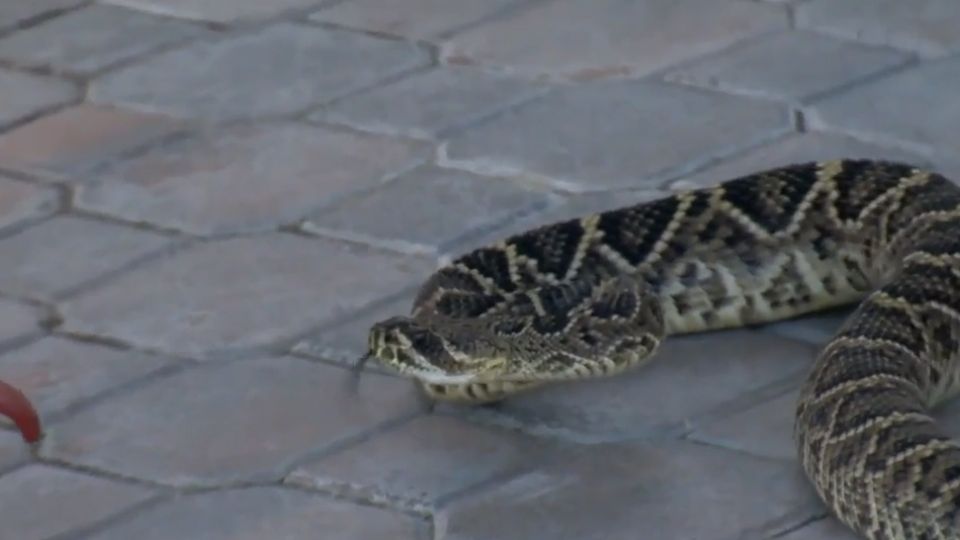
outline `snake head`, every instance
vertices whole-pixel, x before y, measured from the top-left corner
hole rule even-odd
[[[449,339],[407,317],[394,317],[374,324],[370,329],[368,341],[368,355],[379,360],[383,364],[405,375],[413,377],[423,382],[438,384],[457,384],[468,383],[495,376],[505,362],[501,359],[478,357],[464,354],[457,349]]]

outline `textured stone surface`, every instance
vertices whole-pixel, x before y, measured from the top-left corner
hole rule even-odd
[[[17,296],[46,299],[62,295],[81,285],[110,271],[118,269],[164,247],[169,241],[159,234],[68,216],[60,216],[41,223],[0,241],[0,260],[6,261],[0,268],[0,291]]]
[[[776,6],[735,2],[717,2],[710,0],[651,0],[640,2],[625,2],[618,0],[561,0],[534,4],[510,17],[486,24],[456,36],[445,45],[444,55],[450,62],[492,64],[511,71],[588,79],[644,74],[728,46],[743,38],[787,26],[786,12]]]
[[[84,74],[96,71],[162,47],[202,35],[203,31],[200,27],[166,18],[155,17],[136,11],[110,6],[91,5],[33,27],[0,40],[0,58],[22,65],[49,68],[56,70]]]
[[[669,80],[751,95],[795,101],[804,99],[904,63],[910,58],[908,54],[888,49],[871,47],[808,32],[793,31],[766,36],[689,66],[667,74]]]
[[[231,35],[219,40],[201,42],[154,56],[144,62],[116,71],[97,80],[90,89],[90,97],[95,101],[123,103],[183,116],[211,119],[256,117],[291,113],[372,84],[389,76],[426,63],[426,54],[414,44],[392,41],[336,30],[278,22],[252,33]]]
[[[164,359],[131,351],[125,351],[54,337],[48,337],[0,356],[0,379],[14,385],[28,396],[41,415],[45,416],[61,412],[66,408],[142,377],[168,364]]]
[[[348,393],[349,371],[294,358],[278,357],[246,360],[199,367],[155,380],[140,389],[86,409],[56,426],[54,436],[44,445],[43,454],[140,478],[175,485],[201,485],[248,480],[277,479],[292,460],[412,412],[420,406],[408,382],[375,374],[365,375],[363,394]]]
[[[287,234],[233,239],[200,245],[117,278],[106,285],[79,297],[63,306],[66,328],[84,333],[115,337],[147,347],[193,355],[268,344],[299,333],[420,281],[431,267],[423,261],[389,256],[333,241],[299,238]]]
[[[47,539],[81,527],[87,527],[112,516],[148,499],[152,493],[142,487],[119,483],[74,472],[40,465],[31,465],[7,474],[0,478],[0,517],[5,537],[21,539]]]
[[[657,446],[638,445],[594,445],[576,455],[551,459],[537,470],[503,483],[475,497],[456,503],[444,517],[446,538],[452,540],[554,538],[560,540],[633,540],[641,530],[645,540],[672,540],[680,538],[736,538],[749,531],[756,535],[783,522],[798,521],[810,513],[813,499],[812,489],[806,486],[799,470],[791,465],[695,445],[668,444]],[[709,486],[702,480],[710,477]]]
[[[948,154],[957,154],[960,150],[960,128],[955,120],[960,114],[960,104],[947,89],[960,84],[960,56],[934,61],[903,71],[866,86],[858,87],[825,100],[815,106],[810,117],[814,125],[856,134],[878,140],[895,140]]]
[[[40,309],[26,304],[6,299],[0,299],[0,345],[14,339],[38,332],[40,328],[40,322],[46,318]]]
[[[115,107],[94,105],[85,103],[45,116],[0,136],[0,165],[55,179],[88,180],[83,174],[96,164],[118,154],[129,151],[173,133],[184,127],[172,118],[157,114],[145,113]]]
[[[937,55],[960,50],[960,34],[956,30],[960,22],[960,11],[952,0],[923,0],[907,3],[890,0],[851,0],[843,2],[833,2],[829,0],[814,0],[797,6],[796,17],[799,25],[833,33],[846,37],[871,43],[895,46],[931,55]]]
[[[313,119],[345,124],[366,130],[424,138],[443,136],[456,129],[543,92],[545,87],[516,79],[455,66],[447,66],[409,77],[395,83],[339,101],[314,115]],[[349,6],[354,4],[346,3],[337,6]]]
[[[429,503],[495,477],[534,466],[542,460],[547,444],[532,437],[509,431],[472,425],[460,419],[434,415],[417,419],[363,443],[301,466],[287,479],[292,483],[329,490],[348,490],[376,500],[404,499],[408,503]]]
[[[0,127],[38,114],[44,111],[76,99],[79,91],[69,82],[51,77],[29,74],[8,69],[0,69],[0,104]]]
[[[861,538],[838,520],[832,517],[827,517],[777,538],[784,540],[861,540]]]
[[[127,7],[166,16],[226,23],[235,23],[256,20],[279,15],[287,11],[303,9],[317,4],[317,0],[272,0],[268,3],[261,0],[103,0],[104,3]]]
[[[314,540],[328,532],[338,540],[394,539],[399,540],[426,539],[426,525],[413,518],[387,510],[334,501],[314,494],[271,487],[259,487],[185,496],[150,509],[131,520],[87,537],[91,540],[176,540],[180,539],[225,540],[260,540],[266,538],[289,540]]]
[[[29,448],[24,442],[19,433],[12,430],[10,431],[0,431],[0,470],[5,470],[18,464],[26,461],[30,456]]]
[[[502,178],[482,177],[458,171],[429,166],[415,169],[368,194],[345,202],[335,209],[320,214],[305,225],[308,230],[326,231],[339,236],[392,246],[401,249],[432,254],[448,250],[457,244],[490,230],[500,223],[545,207],[551,199],[547,194],[524,189]],[[418,205],[436,209],[429,213],[410,211]]]
[[[646,82],[609,82],[562,89],[500,116],[453,139],[446,154],[452,163],[473,168],[519,173],[523,172],[549,178],[552,183],[569,189],[584,190],[618,187],[654,187],[648,179],[671,169],[712,156],[723,155],[787,130],[787,113],[775,104]],[[642,134],[655,132],[657,136],[648,138]]]
[[[26,22],[32,19],[65,9],[79,4],[84,0],[32,0],[28,2],[12,1],[7,1],[0,3],[0,29],[4,29],[10,27]]]
[[[50,214],[56,210],[59,204],[59,195],[56,190],[10,179],[0,176],[0,228],[11,226],[28,219],[42,217]]]
[[[81,207],[138,221],[145,221],[198,234],[266,230],[294,221],[345,194],[373,187],[387,177],[408,168],[427,157],[427,148],[423,145],[345,132],[338,132],[292,123],[272,123],[255,126],[242,126],[182,139],[99,171],[96,180],[78,188],[77,204]]]
[[[693,421],[705,414],[717,414],[749,394],[793,378],[808,371],[816,349],[811,345],[755,331],[740,330],[692,336],[675,336],[667,339],[650,364],[617,377],[588,380],[544,388],[509,400],[488,414],[535,432],[557,433],[588,441],[608,441],[641,436],[658,435]]]
[[[695,440],[746,452],[754,455],[796,461],[797,451],[793,436],[794,417],[799,393],[796,389],[742,411],[740,411],[696,429],[690,437]]]
[[[387,9],[377,0],[355,0],[348,2],[341,2],[319,11],[310,17],[315,20],[334,23],[354,28],[417,39],[429,39],[463,27],[503,10],[508,7],[522,2],[515,0],[405,0],[402,9]]]

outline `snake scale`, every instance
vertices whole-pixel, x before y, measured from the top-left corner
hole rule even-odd
[[[960,445],[940,431],[928,411],[957,392],[960,382],[960,189],[941,175],[900,163],[866,160],[839,160],[790,165],[730,180],[713,187],[682,192],[663,199],[536,228],[463,255],[431,276],[419,291],[410,317],[393,317],[371,327],[368,356],[420,382],[433,399],[472,402],[494,401],[551,382],[609,375],[643,363],[652,356],[664,336],[774,321],[856,301],[860,304],[818,356],[802,388],[796,412],[794,432],[802,467],[833,514],[864,537],[874,540],[960,540]]]

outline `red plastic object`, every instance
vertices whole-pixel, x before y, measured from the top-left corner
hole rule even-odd
[[[9,417],[19,429],[23,438],[29,445],[41,440],[42,432],[38,415],[34,407],[22,392],[16,388],[0,380],[0,414]]]

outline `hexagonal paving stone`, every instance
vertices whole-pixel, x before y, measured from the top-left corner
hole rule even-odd
[[[726,51],[716,56],[679,69],[668,74],[668,80],[758,96],[799,101],[904,63],[910,58],[908,54],[894,50],[867,46],[808,32],[793,31],[766,36]]]
[[[578,191],[609,188],[642,187],[654,188],[659,182],[653,179],[679,167],[688,167],[760,142],[790,129],[786,111],[776,104],[652,82],[606,82],[561,89],[501,115],[490,121],[454,137],[448,145],[446,161],[453,166],[518,175],[533,175],[560,188]]]
[[[120,483],[65,470],[39,465],[30,465],[0,477],[0,517],[5,537],[21,539],[48,539],[84,527],[90,526],[145,501],[151,497],[151,492],[143,487]]]
[[[445,526],[441,537],[451,540],[550,538],[560,540],[635,540],[641,530],[644,540],[691,538],[724,538],[767,537],[762,531],[775,531],[784,525],[795,524],[812,515],[816,506],[814,492],[795,465],[750,457],[733,452],[690,444],[665,443],[660,445],[597,445],[563,456],[552,456],[542,467],[479,494],[456,502],[437,520]]]
[[[170,19],[151,16],[141,12],[108,6],[91,5],[16,33],[0,40],[0,58],[19,64],[81,74],[88,74],[159,48],[202,35],[205,31],[201,27]]]
[[[518,4],[517,0],[487,0],[480,2],[473,0],[406,0],[402,9],[388,10],[376,0],[354,0],[349,2],[340,2],[319,11],[311,16],[312,20],[328,22],[365,30],[417,39],[428,39],[451,32]]]
[[[365,130],[424,138],[441,137],[480,119],[545,91],[546,87],[494,74],[485,73],[475,69],[447,66],[416,75],[337,102],[313,115],[312,119],[344,124]],[[337,4],[344,7],[353,4]]]
[[[14,385],[26,394],[42,416],[48,417],[80,402],[143,377],[169,364],[165,359],[130,351],[124,351],[91,344],[73,341],[58,337],[48,337],[0,356],[0,379]]]
[[[226,23],[248,22],[253,20],[276,16],[288,11],[294,11],[317,5],[316,0],[273,0],[266,2],[259,0],[102,0],[102,2],[127,7],[161,15],[189,19],[194,19]]]
[[[44,455],[171,485],[216,485],[233,482],[278,480],[293,460],[367,431],[387,421],[415,413],[421,405],[409,382],[376,374],[365,374],[362,394],[352,394],[349,389],[349,371],[296,358],[275,357],[228,362],[185,370],[168,377],[156,379],[137,390],[113,397],[84,410],[55,425],[42,450]]]
[[[78,187],[77,206],[137,221],[145,221],[200,234],[268,230],[296,220],[348,193],[369,188],[427,158],[429,149],[424,145],[380,137],[341,132],[292,123],[273,123],[233,127],[179,140],[99,170],[94,181]]]
[[[798,5],[796,11],[797,25],[813,28],[869,43],[888,45],[915,50],[924,54],[937,55],[960,50],[960,35],[955,31],[960,22],[960,12],[953,0],[921,0],[905,3],[894,0],[850,0],[843,2],[833,2],[829,0],[815,0]]]
[[[5,2],[0,3],[0,29],[5,28],[12,27],[38,17],[48,15],[54,12],[60,11],[79,4],[84,0],[32,0],[29,2],[21,2],[17,1]]]
[[[39,308],[11,300],[0,298],[0,343],[5,344],[9,341],[38,333],[40,329],[40,322],[48,318]]]
[[[58,208],[60,196],[56,190],[0,176],[0,228],[17,224],[24,221],[41,217],[52,214]]]
[[[787,15],[780,7],[755,3],[717,2],[710,0],[649,0],[641,2],[625,2],[618,0],[561,0],[534,4],[512,16],[482,25],[456,36],[445,44],[443,55],[449,62],[494,64],[510,71],[588,79],[616,76],[638,76],[728,46],[743,38],[787,26]]]
[[[365,305],[398,292],[423,280],[432,268],[426,261],[390,256],[332,240],[310,239],[289,235],[271,235],[226,240],[198,245],[118,278],[63,305],[66,329],[87,334],[110,336],[155,349],[197,356],[228,354],[237,349],[270,344],[355,311]]]
[[[541,462],[545,447],[555,445],[520,433],[472,425],[461,419],[434,415],[421,418],[336,453],[305,464],[294,471],[286,480],[295,484],[336,491],[345,490],[370,500],[387,501],[399,498],[409,505],[428,504],[493,478],[528,468]]]
[[[954,90],[960,82],[960,56],[927,62],[913,68],[833,96],[815,105],[809,114],[811,124],[857,134],[878,141],[901,142],[948,155],[960,154],[960,125],[956,120],[960,115],[960,101],[956,100]]]
[[[426,53],[415,44],[375,38],[361,34],[289,23],[277,23],[252,32],[229,35],[219,40],[196,43],[151,57],[143,62],[111,73],[95,81],[88,94],[95,101],[124,103],[183,116],[209,119],[242,118],[289,114],[349,93],[428,62]]]
[[[618,440],[659,435],[679,429],[705,415],[715,416],[730,408],[755,402],[757,392],[779,387],[808,371],[817,350],[811,345],[752,330],[735,330],[687,336],[670,336],[648,365],[614,377],[558,384],[508,399],[494,409],[471,409],[472,413],[521,426],[533,433],[557,434],[588,442]],[[452,409],[461,407],[443,405]]]
[[[76,99],[78,95],[78,90],[74,85],[67,81],[51,77],[29,74],[7,69],[0,69],[0,96],[4,96],[0,102],[0,126],[16,122]]]
[[[311,219],[305,225],[306,229],[358,240],[379,243],[405,250],[436,254],[493,229],[504,222],[546,207],[551,200],[548,194],[525,189],[502,178],[482,177],[459,171],[426,166],[414,170],[378,189],[361,197],[351,199]],[[413,210],[419,206],[429,210],[425,212]]]
[[[57,180],[89,180],[84,174],[96,164],[174,133],[184,127],[182,123],[166,116],[129,110],[121,108],[83,103],[40,118],[6,133],[0,135],[0,165]]]
[[[339,540],[371,540],[375,539],[412,540],[426,538],[426,524],[417,519],[384,509],[375,508],[337,501],[313,494],[272,487],[258,487],[183,496],[143,512],[130,520],[86,537],[89,540],[178,540],[182,539],[225,540],[261,540],[267,538],[281,540],[314,540],[327,537]]]
[[[33,298],[50,299],[67,294],[90,281],[156,252],[170,243],[166,237],[155,233],[69,216],[56,217],[0,240],[0,259],[5,261],[0,270],[0,291],[12,295]]]

